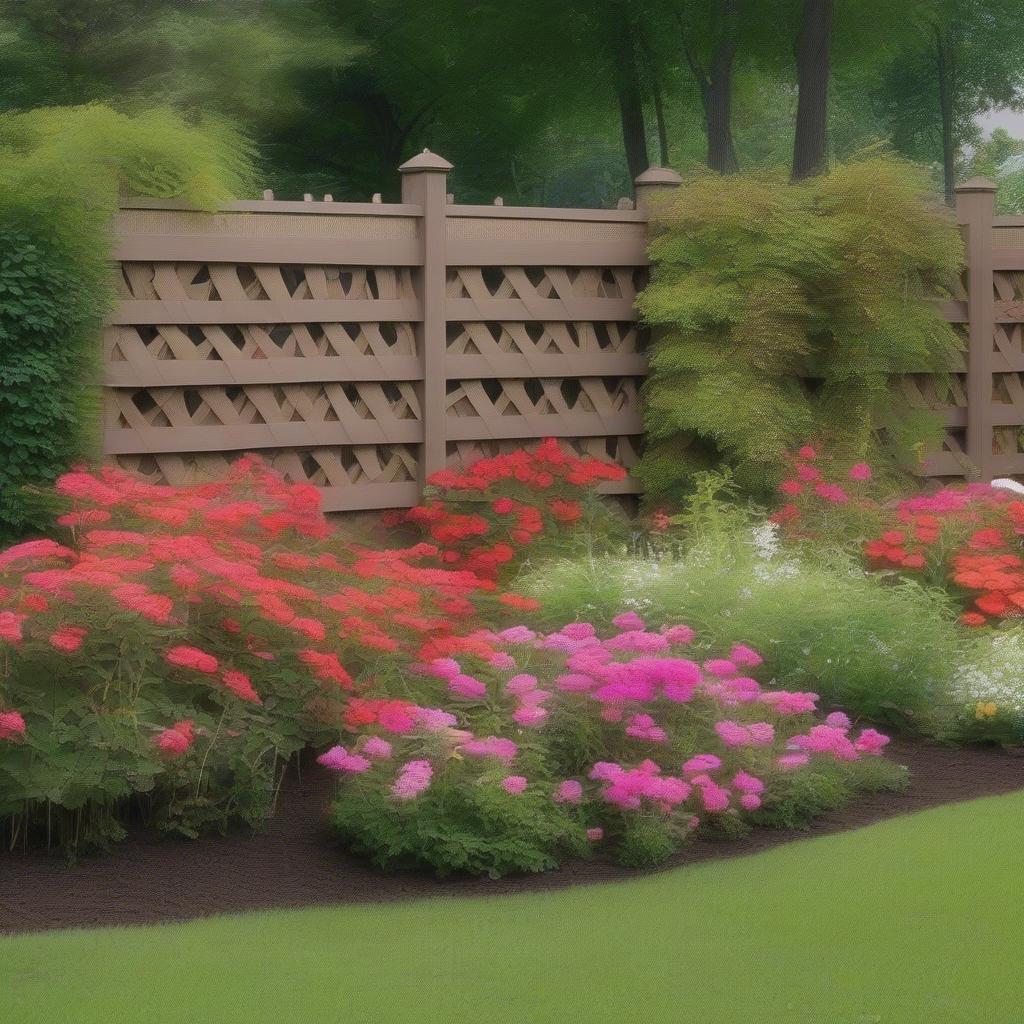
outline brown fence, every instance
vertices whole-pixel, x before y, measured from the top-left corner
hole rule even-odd
[[[105,335],[105,453],[153,481],[179,483],[209,477],[242,451],[258,451],[290,478],[320,485],[329,511],[395,507],[417,502],[423,477],[439,467],[553,435],[585,453],[634,464],[642,425],[636,391],[647,369],[632,303],[646,271],[646,200],[651,192],[679,181],[672,172],[651,171],[638,184],[638,200],[609,211],[455,205],[446,193],[447,162],[426,152],[403,165],[401,204],[261,201],[235,203],[217,214],[200,213],[169,202],[137,201],[120,209],[116,225],[121,297]],[[636,491],[629,478],[613,490]]]
[[[633,304],[646,273],[647,213],[651,195],[680,181],[673,172],[654,168],[637,179],[637,199],[610,211],[458,205],[447,194],[447,162],[426,152],[403,165],[401,204],[273,201],[237,202],[213,215],[170,202],[138,200],[121,208],[116,225],[121,297],[105,333],[105,453],[155,482],[183,483],[208,478],[243,451],[259,451],[287,477],[320,485],[328,511],[400,507],[417,502],[424,477],[438,468],[554,435],[578,450],[633,466],[642,433],[637,391],[647,368]],[[993,186],[973,180],[958,191],[958,212],[971,258],[964,297],[945,306],[949,320],[965,324],[971,341],[966,366],[946,380],[925,375],[907,376],[894,399],[945,410],[949,427],[945,445],[929,459],[929,474],[942,477],[1024,473],[1020,434],[1024,419],[1024,218],[992,218]],[[610,489],[635,493],[637,483],[629,478]]]

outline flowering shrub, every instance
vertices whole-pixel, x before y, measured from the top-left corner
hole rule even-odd
[[[127,799],[143,792],[162,824],[189,833],[239,817],[255,823],[268,813],[282,761],[341,722],[358,674],[399,650],[432,654],[469,642],[450,638],[454,619],[473,613],[472,596],[493,584],[466,571],[438,565],[436,548],[425,544],[403,549],[369,550],[335,535],[319,510],[319,492],[311,486],[286,484],[254,458],[245,458],[218,482],[183,488],[153,487],[108,466],[95,475],[77,470],[60,478],[56,489],[71,505],[59,521],[68,531],[67,543],[46,539],[25,542],[0,553],[0,813],[24,839],[35,822],[49,821],[51,841],[117,838]]]
[[[1017,626],[1007,630],[978,632],[975,636],[974,643],[954,672],[952,735],[960,739],[994,741],[1015,746],[1024,746],[1024,630]]]
[[[878,501],[864,493],[864,485],[871,479],[870,468],[863,463],[851,467],[845,475],[855,481],[855,486],[839,484],[824,477],[816,451],[809,446],[801,449],[794,460],[795,473],[778,487],[788,499],[773,515],[773,520],[783,525],[791,538],[853,540],[862,545],[863,555],[871,569],[898,573],[948,589],[964,609],[959,621],[975,628],[997,620],[1024,617],[1024,549],[1019,538],[1024,534],[1024,502],[1010,492],[977,482],[886,502]]]
[[[432,475],[428,481],[434,496],[424,504],[407,511],[385,514],[384,525],[411,524],[420,530],[423,540],[439,547],[442,565],[465,569],[484,579],[498,579],[542,541],[545,554],[571,547],[573,538],[579,536],[578,526],[589,526],[585,539],[592,544],[598,532],[606,545],[623,531],[596,496],[596,485],[622,480],[626,473],[620,466],[590,458],[582,459],[564,450],[550,438],[531,451],[525,449],[477,461],[464,470],[445,469]],[[507,609],[532,610],[533,605],[507,593],[500,598]]]
[[[457,658],[443,657],[413,664],[404,701],[365,699],[346,720],[342,741],[319,758],[342,779],[332,813],[333,826],[344,842],[382,866],[420,864],[440,872],[467,871],[492,875],[549,868],[593,842],[608,845],[628,864],[660,861],[696,829],[734,828],[757,812],[768,821],[776,791],[790,799],[789,775],[826,769],[853,772],[882,752],[889,739],[871,728],[853,732],[849,718],[839,713],[815,720],[817,694],[766,689],[751,675],[763,661],[751,647],[736,643],[725,657],[712,657],[685,624],[652,631],[631,611],[615,617],[616,632],[602,640],[590,624],[575,622],[542,636],[523,626],[475,635],[480,647]]]
[[[77,470],[61,477],[55,489],[69,507],[60,520],[67,538],[30,541],[0,552],[0,816],[24,842],[35,827],[45,825],[47,840],[67,845],[118,838],[131,800],[141,794],[162,825],[190,834],[240,818],[256,824],[269,812],[281,767],[289,756],[343,724],[401,721],[402,702],[359,697],[369,682],[399,691],[409,659],[443,657],[486,649],[471,630],[481,608],[499,616],[534,604],[501,588],[496,579],[506,553],[534,543],[545,530],[569,533],[591,503],[587,493],[595,481],[622,476],[618,468],[564,454],[550,441],[531,453],[520,452],[435,478],[439,496],[426,507],[398,517],[423,528],[433,541],[371,549],[333,530],[320,512],[317,488],[286,483],[252,456],[238,461],[222,481],[182,488],[152,486],[108,466],[95,474]],[[462,510],[467,494],[492,487],[484,517]]]

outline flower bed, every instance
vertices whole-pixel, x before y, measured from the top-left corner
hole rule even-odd
[[[333,827],[346,844],[384,866],[420,864],[440,872],[502,873],[553,868],[568,856],[584,853],[588,842],[607,844],[622,863],[639,866],[661,862],[697,828],[734,832],[749,823],[798,818],[823,784],[881,785],[900,781],[892,766],[863,763],[879,755],[889,739],[871,728],[852,733],[849,719],[840,712],[815,720],[817,694],[764,689],[749,673],[762,663],[758,653],[736,644],[725,658],[711,656],[685,624],[649,631],[633,612],[616,617],[618,632],[602,640],[588,623],[572,623],[543,636],[522,625],[479,637],[489,650],[414,665],[406,700],[358,701],[350,703],[345,740],[322,755],[319,761],[344,777],[332,814]]]
[[[822,805],[822,790],[848,797],[857,787],[899,781],[877,755],[885,738],[868,729],[854,739],[843,716],[815,721],[815,694],[767,689],[749,673],[761,658],[741,643],[724,658],[681,625],[652,630],[627,615],[604,640],[587,624],[571,623],[541,638],[508,617],[534,612],[538,601],[507,588],[526,556],[535,559],[613,544],[624,532],[594,494],[595,483],[622,475],[617,467],[575,457],[547,441],[534,450],[483,460],[464,471],[436,474],[425,505],[384,518],[385,527],[414,533],[405,547],[372,547],[333,529],[320,512],[315,488],[286,483],[253,457],[244,458],[222,481],[185,488],[153,487],[114,469],[66,474],[56,487],[70,507],[61,520],[67,539],[29,541],[0,553],[0,805],[10,844],[40,841],[69,847],[121,838],[127,817],[140,811],[163,827],[191,835],[240,819],[257,825],[270,813],[285,761],[307,745],[330,746],[323,762],[346,777],[332,815],[338,834],[381,864],[408,863],[491,874],[547,868],[603,842],[626,864],[663,860],[696,827],[730,832],[764,820],[797,821]]]
[[[367,677],[396,681],[411,658],[447,656],[480,647],[471,632],[481,610],[491,619],[533,604],[497,584],[498,568],[539,536],[555,540],[593,500],[587,493],[595,480],[622,474],[618,469],[563,453],[552,443],[530,452],[488,461],[448,483],[462,492],[507,479],[511,510],[478,515],[435,502],[404,517],[428,530],[434,542],[371,548],[333,529],[321,514],[315,487],[288,484],[252,456],[239,461],[222,481],[183,488],[152,486],[113,468],[67,473],[56,485],[69,510],[59,519],[67,538],[29,541],[0,552],[0,819],[11,843],[39,838],[65,847],[120,838],[126,817],[140,809],[163,825],[189,835],[239,819],[258,824],[270,810],[283,763],[302,747],[332,734]]]

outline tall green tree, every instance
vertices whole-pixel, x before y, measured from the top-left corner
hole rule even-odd
[[[976,117],[993,107],[1024,107],[1024,15],[1019,0],[928,0],[917,8],[914,21],[917,31],[905,43],[875,91],[879,105],[887,119],[893,143],[902,152],[917,159],[940,163],[947,202],[952,203],[963,146],[977,138]]]

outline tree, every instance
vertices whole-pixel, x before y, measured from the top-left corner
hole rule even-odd
[[[831,50],[834,12],[834,0],[804,0],[801,24],[797,41],[798,100],[792,169],[792,180],[800,180],[820,173],[826,164],[828,91],[831,68]]]
[[[733,69],[737,53],[742,0],[717,0],[713,3],[685,3],[677,13],[677,19],[682,38],[683,53],[698,86],[704,118],[707,147],[706,166],[721,173],[735,173],[739,168],[732,132]]]
[[[1019,107],[1024,105],[1024,34],[1021,30],[1021,8],[1018,0],[929,0],[918,7],[915,20],[918,33],[903,47],[877,90],[877,99],[888,120],[895,146],[909,156],[940,162],[946,200],[952,205],[962,149],[977,137],[976,116],[995,107]]]

